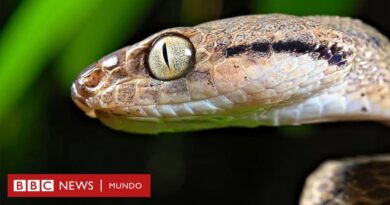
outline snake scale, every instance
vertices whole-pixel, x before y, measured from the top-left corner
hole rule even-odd
[[[245,127],[291,125],[334,121],[357,120],[370,120],[387,123],[390,121],[390,45],[388,39],[372,27],[357,20],[346,17],[328,16],[311,16],[301,17],[279,14],[242,16],[208,22],[192,27],[180,27],[167,29],[152,35],[140,42],[111,53],[83,70],[72,86],[72,99],[88,116],[97,118],[111,128],[128,132],[148,134],[199,130],[235,126]],[[384,155],[379,157],[357,158],[327,162],[309,177],[301,198],[301,205],[337,205],[390,204],[390,159]]]

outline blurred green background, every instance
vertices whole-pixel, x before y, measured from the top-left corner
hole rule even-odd
[[[290,152],[300,168],[291,172],[289,179],[294,185],[289,188],[279,188],[270,182],[268,192],[257,184],[250,184],[257,189],[251,194],[261,197],[248,198],[248,202],[258,202],[278,204],[296,204],[303,177],[322,160],[334,156],[383,152],[387,151],[388,140],[382,137],[389,134],[388,128],[372,123],[363,123],[357,128],[355,123],[335,124],[281,128],[233,129],[181,134],[162,135],[155,137],[130,135],[113,131],[86,117],[70,101],[70,85],[80,71],[87,66],[109,52],[134,43],[161,29],[177,26],[190,26],[206,21],[226,17],[257,13],[285,13],[299,15],[313,15],[317,14],[351,16],[360,18],[376,26],[387,35],[390,30],[386,1],[342,0],[206,0],[68,0],[64,1],[44,0],[0,0],[0,147],[1,199],[4,195],[6,173],[57,172],[131,172],[150,172],[155,175],[154,193],[163,200],[193,197],[189,190],[200,189],[213,196],[226,196],[227,191],[218,191],[236,174],[253,174],[254,180],[264,180],[260,176],[284,174],[283,167],[292,165],[285,154]],[[221,175],[207,188],[190,182],[210,173]],[[272,190],[287,193],[278,203],[272,200]],[[355,136],[353,144],[348,142],[353,138],[339,139],[339,135]],[[39,203],[15,200],[10,202],[16,204]],[[198,167],[215,163],[215,169]],[[202,174],[194,177],[191,173],[192,168]],[[271,170],[256,174],[256,172],[271,166]],[[245,179],[240,183],[233,180],[233,186],[253,179]],[[144,205],[147,201],[130,201]],[[200,164],[187,163],[191,159]],[[298,161],[303,157],[307,157],[307,161]],[[163,189],[168,184],[173,188]],[[369,140],[365,133],[372,135]],[[72,202],[65,200],[64,204]]]

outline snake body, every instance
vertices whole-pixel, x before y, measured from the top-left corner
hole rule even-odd
[[[114,129],[130,132],[150,134],[166,132],[189,131],[231,126],[254,127],[261,125],[295,125],[320,122],[351,120],[371,120],[385,122],[390,122],[390,45],[388,39],[372,27],[357,20],[345,17],[327,16],[314,16],[300,17],[278,14],[244,16],[208,22],[192,27],[180,27],[167,29],[157,33],[136,44],[123,48],[104,57],[84,70],[72,85],[72,99],[88,115],[99,119],[108,126]],[[315,188],[325,174],[313,174],[321,178],[314,181],[309,178],[308,187],[315,192],[304,191],[301,204],[329,205],[334,204],[388,204],[388,197],[380,196],[382,200],[356,200],[366,197],[365,192],[349,198],[337,199],[357,186],[348,184],[342,188],[330,189],[345,182],[343,177],[335,177],[330,173],[341,173],[336,165],[332,164],[320,170],[337,170],[324,173],[332,175],[326,178],[331,185],[325,185]],[[182,49],[183,45],[187,50],[182,54],[183,59],[175,55],[170,59],[167,52]],[[340,163],[343,165],[358,164],[359,160],[351,160],[355,163]],[[390,190],[388,179],[384,189]],[[183,69],[186,65],[191,65],[190,70]],[[385,161],[383,167],[389,167],[389,163]],[[179,74],[171,68],[179,68]],[[175,46],[176,41],[185,42]],[[164,36],[169,36],[161,41]]]
[[[378,156],[360,157],[350,158],[339,160],[330,160],[324,163],[308,177],[300,200],[300,205],[386,205],[390,204],[390,155],[380,155]]]

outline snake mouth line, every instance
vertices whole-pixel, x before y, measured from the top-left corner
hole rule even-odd
[[[71,95],[72,99],[77,106],[83,111],[84,111],[86,115],[93,118],[97,118],[97,116],[94,109],[93,109],[87,105],[84,98],[78,93],[75,83],[73,83],[71,89]]]

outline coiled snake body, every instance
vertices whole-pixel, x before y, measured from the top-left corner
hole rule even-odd
[[[318,122],[352,120],[372,120],[388,123],[390,119],[390,47],[388,39],[373,28],[357,20],[339,17],[320,16],[297,17],[288,15],[274,14],[264,15],[243,16],[204,23],[194,27],[181,27],[168,29],[155,34],[140,42],[112,53],[85,69],[72,85],[72,97],[76,104],[91,117],[96,117],[109,127],[123,131],[150,134],[164,132],[186,131],[233,126],[255,127],[261,125],[295,125]],[[338,188],[335,192],[329,192],[330,188],[323,184],[319,189],[310,179],[308,185],[316,194],[304,194],[301,204],[388,204],[389,193],[379,196],[380,201],[366,195],[372,187],[351,198],[335,201],[329,200],[329,195],[340,196],[349,191]],[[390,191],[389,172],[385,184],[381,184],[382,189]],[[389,162],[381,157],[382,169],[389,168]],[[351,160],[364,164],[371,160]],[[327,180],[334,182],[334,177]],[[312,196],[318,197],[316,202]]]

